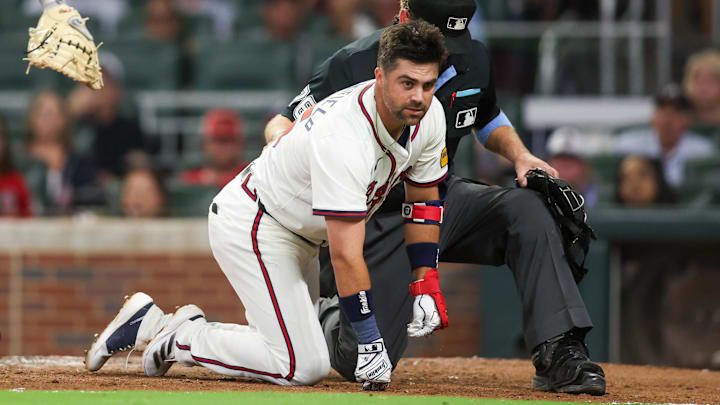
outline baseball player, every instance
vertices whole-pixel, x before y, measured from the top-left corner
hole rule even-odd
[[[335,93],[303,113],[294,126],[265,147],[261,155],[215,197],[209,212],[209,238],[213,255],[245,306],[248,325],[207,322],[201,310],[193,305],[183,306],[170,319],[143,293],[134,294],[93,344],[86,357],[87,369],[98,370],[107,358],[117,351],[144,348],[143,367],[148,376],[162,376],[175,361],[187,366],[201,365],[225,375],[257,378],[282,385],[307,385],[316,383],[330,372],[329,356],[317,315],[319,292],[319,247],[327,244],[335,272],[339,303],[357,338],[354,378],[363,383],[363,389],[382,390],[389,385],[392,368],[384,341],[376,325],[373,292],[362,253],[366,219],[380,208],[390,189],[404,181],[408,200],[403,206],[408,245],[416,279],[410,287],[418,292],[415,328],[426,333],[440,327],[445,305],[437,294],[437,244],[443,209],[437,186],[447,175],[444,112],[433,92],[446,52],[439,29],[423,21],[413,21],[387,29],[380,39],[375,78]]]
[[[483,44],[471,39],[466,25],[475,12],[475,2],[471,0],[400,0],[399,22],[421,18],[440,28],[444,35],[450,55],[440,74],[434,93],[443,106],[447,125],[446,138],[450,168],[461,138],[472,133],[486,148],[503,156],[513,162],[521,188],[506,188],[486,185],[452,175],[439,186],[448,203],[440,236],[440,261],[496,265],[506,264],[512,271],[523,306],[524,337],[536,369],[532,384],[535,390],[576,393],[605,394],[604,371],[589,359],[584,339],[592,324],[563,251],[563,239],[553,218],[535,192],[524,188],[527,184],[524,174],[534,168],[540,168],[557,177],[557,171],[528,151],[503,112],[497,107],[493,73],[489,52]],[[399,294],[401,287],[411,281],[410,266],[403,239],[403,219],[398,208],[405,199],[402,188],[395,188],[381,211],[367,223],[364,253],[370,272],[376,304],[384,309],[376,317],[393,365],[397,364],[407,345],[405,322],[412,317],[414,292]],[[271,140],[319,101],[340,88],[369,79],[375,66],[381,30],[341,49],[321,65],[308,84],[283,112],[268,123],[265,131],[266,139]],[[334,299],[321,301],[320,318],[328,345],[332,367],[351,381],[356,364],[356,337],[348,321]],[[332,261],[321,251],[321,297],[332,297],[336,294],[332,285]]]

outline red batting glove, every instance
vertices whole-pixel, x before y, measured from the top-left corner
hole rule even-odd
[[[412,337],[426,336],[437,330],[445,328],[449,325],[447,311],[447,307],[439,285],[439,276],[437,270],[433,268],[425,274],[424,278],[416,281],[410,284],[410,292],[415,298],[413,306],[413,317],[412,321],[408,326],[408,335]]]

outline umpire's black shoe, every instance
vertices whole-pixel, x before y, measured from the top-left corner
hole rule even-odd
[[[532,384],[533,390],[542,391],[577,394],[604,395],[606,390],[605,374],[601,367],[590,360],[588,356],[589,352],[582,338],[571,331],[544,342],[535,348],[532,355],[532,362],[536,369]]]

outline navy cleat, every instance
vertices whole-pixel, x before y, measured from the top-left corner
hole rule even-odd
[[[147,376],[163,376],[176,361],[175,354],[175,338],[178,331],[185,322],[194,320],[205,317],[204,313],[200,308],[192,304],[179,307],[169,320],[166,325],[150,342],[147,346],[142,359],[144,371]]]
[[[606,391],[606,384],[604,371],[601,367],[589,359],[589,353],[582,337],[577,336],[573,330],[549,340],[536,347],[532,355],[532,361],[537,371],[533,379],[532,386],[533,390],[540,391],[576,394],[604,395]]]
[[[138,292],[129,297],[125,296],[125,302],[116,316],[101,333],[95,335],[95,339],[85,356],[85,366],[90,371],[98,371],[110,357],[117,353],[133,349],[142,350],[153,337],[164,325],[168,317],[158,307],[154,305],[151,297],[144,293]]]

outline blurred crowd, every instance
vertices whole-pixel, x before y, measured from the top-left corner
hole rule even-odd
[[[244,138],[244,122],[237,112],[225,109],[212,109],[203,116],[201,132],[204,158],[203,164],[175,173],[154,159],[157,148],[142,131],[136,118],[122,115],[118,108],[124,92],[109,74],[104,72],[104,89],[96,92],[79,86],[65,98],[56,92],[47,90],[36,93],[26,118],[26,131],[22,142],[14,148],[9,143],[4,120],[0,119],[0,212],[3,216],[68,215],[89,212],[136,217],[157,217],[169,215],[168,184],[200,187],[185,190],[213,195],[248,164],[243,160]],[[91,143],[83,152],[73,144],[73,136],[80,128],[91,133]]]
[[[33,90],[32,100],[21,125],[11,125],[0,115],[0,215],[16,217],[71,215],[86,213],[140,217],[206,214],[208,200],[254,158],[255,151],[246,151],[248,140],[260,143],[262,122],[249,132],[248,118],[239,111],[219,107],[204,111],[198,126],[202,159],[189,164],[169,164],[158,159],[160,138],[144,131],[131,95],[138,90],[200,90],[283,89],[293,94],[304,85],[314,66],[348,42],[394,22],[401,0],[95,0],[69,0],[89,21],[90,30],[107,43],[101,49],[105,88],[95,92],[66,80],[58,84],[31,86],[4,71],[19,69],[0,67],[0,90]],[[558,128],[548,137],[546,158],[572,185],[584,194],[588,206],[611,205],[638,207],[679,204],[716,204],[715,195],[706,193],[705,182],[696,175],[703,161],[719,167],[717,146],[720,139],[720,51],[709,49],[692,54],[684,64],[683,78],[676,84],[669,83],[656,93],[652,119],[635,127],[618,129],[599,150],[582,128]],[[522,21],[597,20],[600,3],[591,1],[553,0],[498,1],[478,0],[478,11],[469,26],[474,37],[485,41],[484,20]],[[490,42],[498,78],[496,83],[502,105],[503,93],[527,94],[533,92],[537,56],[505,52],[503,44]],[[26,42],[27,25],[33,25],[41,11],[37,0],[13,0],[18,6],[0,19],[0,33],[10,41]],[[476,175],[482,181],[500,184],[512,181],[500,160],[482,153]],[[617,13],[620,19],[630,3],[619,1]],[[12,23],[25,24],[24,33]],[[30,78],[47,77],[34,72]]]
[[[635,207],[673,206],[694,207],[707,207],[720,205],[720,181],[716,179],[720,170],[720,50],[706,49],[691,55],[685,66],[682,83],[669,83],[660,89],[653,99],[653,110],[649,122],[616,129],[610,133],[596,133],[587,129],[564,127],[558,128],[549,134],[546,146],[548,162],[584,196],[588,208],[597,205]],[[492,165],[482,165],[479,174],[486,182],[510,184],[514,172],[507,162],[500,161]],[[494,159],[486,152],[482,152],[481,158]]]

